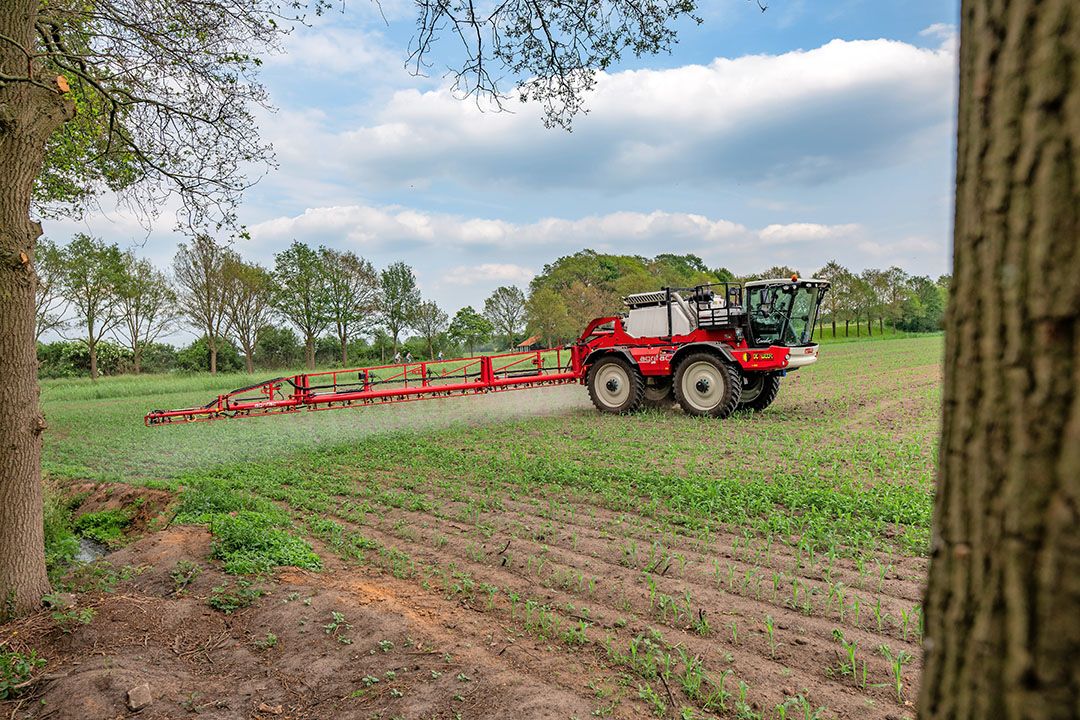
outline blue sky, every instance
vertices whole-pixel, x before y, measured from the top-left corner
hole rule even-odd
[[[424,294],[452,312],[467,303],[478,307],[497,284],[525,284],[546,263],[583,248],[649,255],[665,252],[695,252],[712,265],[748,272],[788,263],[808,274],[832,258],[857,269],[897,264],[912,273],[936,275],[949,270],[958,2],[951,0],[771,0],[763,14],[754,0],[715,0],[703,3],[704,24],[680,27],[680,41],[670,55],[629,60],[603,76],[572,133],[544,129],[536,107],[513,105],[514,113],[491,112],[453,98],[438,67],[427,77],[413,77],[403,65],[413,27],[412,4],[406,0],[383,0],[386,21],[364,0],[356,0],[299,30],[284,43],[284,53],[268,60],[262,78],[278,111],[259,115],[262,132],[274,145],[280,167],[249,191],[239,214],[253,238],[236,246],[245,257],[267,264],[293,239],[353,250],[381,266],[401,259],[416,268]],[[46,222],[46,234],[62,243],[75,231],[88,230],[168,266],[179,240],[166,213],[148,235],[133,216],[116,208],[76,222]]]

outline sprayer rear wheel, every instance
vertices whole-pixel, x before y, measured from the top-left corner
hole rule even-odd
[[[641,406],[645,391],[644,382],[639,372],[620,356],[608,356],[600,359],[589,369],[587,380],[590,397],[595,407],[602,412],[621,414],[633,412]]]

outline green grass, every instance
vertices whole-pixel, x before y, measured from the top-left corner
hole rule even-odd
[[[834,335],[830,324],[814,332],[814,341],[824,345],[831,345],[836,343],[853,342],[940,337],[942,333],[910,333],[887,327],[882,332],[875,323],[872,335],[868,335],[865,324],[857,331],[854,325],[850,326],[846,334],[842,323],[840,323]]]
[[[764,415],[741,415],[720,423],[672,414],[649,413],[632,418],[602,416],[591,410],[584,389],[576,386],[374,408],[146,429],[141,416],[149,408],[203,403],[214,393],[247,381],[247,377],[105,378],[94,387],[83,381],[49,381],[43,384],[44,407],[52,429],[45,437],[45,467],[55,475],[198,487],[185,495],[177,518],[187,522],[209,522],[213,515],[242,510],[272,514],[279,523],[285,511],[270,502],[283,502],[298,510],[321,510],[333,495],[361,495],[394,505],[393,487],[370,488],[366,482],[374,473],[394,475],[405,484],[435,477],[481,488],[515,487],[523,493],[544,484],[599,496],[611,507],[634,507],[643,499],[649,507],[687,517],[685,522],[715,521],[751,525],[757,530],[794,531],[826,543],[833,538],[858,546],[870,543],[890,524],[908,525],[915,545],[923,543],[930,519],[939,391],[937,383],[921,384],[912,395],[904,377],[935,371],[942,341],[934,337],[884,344],[843,344],[823,350],[821,362],[785,379],[778,403]],[[881,428],[872,411],[877,407],[900,404],[899,428]],[[800,514],[774,512],[784,507]]]

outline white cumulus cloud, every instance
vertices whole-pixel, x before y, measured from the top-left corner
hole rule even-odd
[[[865,171],[867,167],[904,163],[926,136],[951,122],[956,57],[948,26],[933,26],[924,32],[942,42],[939,48],[923,48],[895,40],[834,40],[818,48],[773,55],[751,55],[661,70],[643,69],[601,74],[588,102],[589,114],[579,119],[573,133],[544,130],[534,106],[514,106],[515,113],[484,112],[473,103],[456,100],[446,88],[397,90],[385,105],[350,129],[334,132],[337,122],[276,134],[275,145],[288,156],[290,144],[302,148],[297,172],[314,171],[372,187],[426,185],[440,181],[499,188],[572,188],[629,190],[669,183],[821,183]]]

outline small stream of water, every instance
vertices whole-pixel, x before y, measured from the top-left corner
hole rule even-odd
[[[86,537],[79,537],[79,550],[75,556],[75,561],[81,563],[90,563],[104,556],[109,550],[107,546]]]

